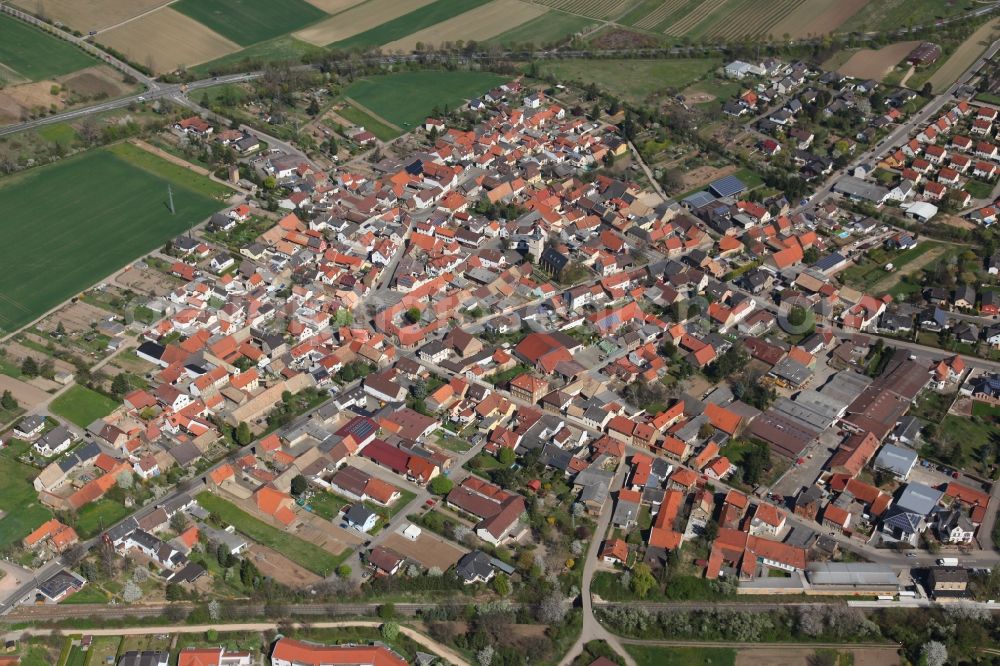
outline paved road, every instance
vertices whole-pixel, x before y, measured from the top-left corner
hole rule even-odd
[[[592,596],[590,590],[601,544],[608,529],[613,513],[613,501],[607,501],[602,508],[586,557],[581,583],[582,619],[581,635],[560,662],[560,666],[569,666],[583,650],[585,644],[593,640],[604,640],[622,656],[628,666],[636,666],[634,659],[620,644],[618,638],[598,622],[593,612]],[[610,488],[613,492],[621,487],[626,469],[624,457],[620,462]]]

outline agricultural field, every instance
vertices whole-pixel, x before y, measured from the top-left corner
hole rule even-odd
[[[169,0],[131,0],[124,2],[113,0],[93,0],[84,2],[80,0],[45,0],[40,4],[31,0],[18,0],[15,4],[26,10],[60,22],[83,32],[100,31],[165,5],[169,4]]]
[[[381,26],[408,15],[425,6],[432,4],[435,0],[370,0],[361,5],[347,10],[336,16],[322,21],[306,29],[294,33],[294,37],[316,46],[323,46],[342,42],[354,36],[374,32]],[[408,33],[404,33],[389,38],[383,41],[392,41]]]
[[[446,105],[454,109],[469,99],[473,98],[506,81],[507,77],[485,72],[425,70],[358,79],[344,90],[344,95],[389,122],[407,131],[422,123],[435,107],[443,109]]]
[[[437,0],[364,32],[356,33],[350,38],[329,45],[335,48],[349,49],[358,48],[369,48],[386,44],[405,37],[416,31],[432,27],[490,2],[490,0]],[[470,31],[474,28],[469,26]]]
[[[166,72],[217,59],[240,49],[239,44],[226,38],[190,17],[175,10],[171,7],[167,7],[99,34],[98,39],[101,43],[111,47],[131,60],[144,66],[156,73]]]
[[[7,267],[6,278],[0,278],[0,327],[6,332],[18,329],[137,257],[165,242],[222,207],[221,197],[228,189],[124,143],[0,180],[0,219],[5,220],[0,232],[0,262]],[[167,207],[167,183],[172,184],[176,214],[172,215]]]
[[[533,44],[537,47],[560,41],[572,35],[596,25],[595,20],[555,10],[549,10],[544,14],[517,27],[501,33],[492,38],[487,42],[505,45]]]
[[[327,17],[326,13],[304,0],[282,0],[278,3],[271,0],[180,0],[170,7],[186,15],[224,37],[241,45],[246,46],[298,30]]]
[[[538,3],[558,9],[597,19],[614,19],[618,17],[629,8],[630,0],[534,0]]]
[[[840,32],[890,30],[913,25],[927,25],[940,18],[946,18],[981,8],[980,4],[971,0],[954,0],[950,3],[939,0],[870,0],[863,3],[857,12],[841,26]]]
[[[294,61],[299,64],[304,56],[317,54],[322,52],[321,48],[287,35],[259,43],[242,50],[234,52],[190,68],[191,72],[199,77],[204,77],[220,70],[225,67],[246,61],[253,63],[245,69],[257,68],[259,62],[281,62]]]
[[[548,11],[543,7],[518,0],[493,0],[488,3],[424,29],[416,31],[401,39],[385,44],[383,48],[390,51],[412,52],[421,44],[439,45],[444,42],[454,42],[458,40],[484,41],[517,27],[525,22],[539,18]]]
[[[954,52],[946,59],[928,79],[934,92],[938,93],[946,89],[953,83],[979,58],[996,38],[1000,28],[1000,19],[994,19],[981,26],[956,48]]]
[[[65,419],[82,428],[89,426],[92,422],[109,414],[118,406],[118,402],[81,385],[74,385],[64,393],[53,400],[50,406],[52,413]]]
[[[698,59],[634,60],[602,60],[586,61],[568,60],[547,62],[541,65],[543,74],[555,76],[558,80],[585,84],[594,83],[599,89],[626,101],[641,103],[650,96],[669,88],[679,90],[683,89],[707,76],[721,65],[721,60],[706,58]],[[626,67],[629,76],[621,75]]]
[[[888,45],[877,50],[867,49],[862,49],[852,52],[846,62],[835,68],[844,75],[862,79],[873,79],[881,81],[921,42],[917,41],[907,41]]]
[[[25,24],[6,15],[0,15],[0,83],[10,84],[27,81],[37,81],[67,74],[97,64],[97,62],[80,49],[65,41],[52,36],[37,28]]]

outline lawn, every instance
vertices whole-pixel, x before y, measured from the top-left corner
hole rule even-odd
[[[313,544],[273,527],[250,515],[228,501],[208,492],[202,492],[197,497],[199,504],[223,521],[248,537],[279,552],[286,557],[307,569],[323,576],[329,575],[344,560]]]
[[[365,78],[356,81],[345,89],[344,95],[354,100],[381,117],[407,131],[422,123],[435,107],[444,112],[446,106],[453,110],[473,98],[506,81],[510,78],[486,72],[425,70]]]
[[[239,44],[245,46],[287,34],[327,17],[324,12],[303,0],[283,0],[276,2],[269,0],[181,0],[171,6],[175,9]]]
[[[638,645],[627,645],[625,649],[635,660],[637,666],[703,666],[707,664],[714,666],[734,666],[736,659],[736,650],[728,648],[715,648],[701,647],[697,648],[675,647],[653,647]]]
[[[891,274],[883,269],[886,264],[891,262],[894,267],[894,273],[899,277],[909,272],[903,269],[909,264],[936,247],[940,247],[940,243],[930,242],[921,242],[915,247],[899,253],[888,253],[880,249],[870,250],[864,263],[850,266],[839,274],[840,282],[864,291],[868,291],[878,282]]]
[[[104,417],[118,407],[119,403],[86,387],[79,385],[74,385],[64,393],[53,400],[51,404],[51,411],[55,414],[64,418],[83,428],[85,428],[97,419]]]
[[[485,4],[492,0],[437,0],[420,8],[345,39],[328,45],[329,48],[342,49],[366,49],[386,44],[402,38]]]
[[[62,75],[95,65],[97,61],[88,56],[82,50],[39,29],[28,25],[6,15],[0,15],[0,63],[12,69],[23,77],[35,81]]]
[[[60,144],[64,147],[70,146],[76,137],[76,133],[72,126],[67,123],[56,123],[39,128],[37,132],[42,138],[50,142]]]
[[[491,38],[488,43],[516,46],[530,44],[536,47],[560,42],[572,35],[596,23],[594,19],[567,13],[555,10],[551,10],[540,16]]]
[[[228,190],[204,178],[125,143],[107,149],[93,151],[0,180],[0,263],[6,267],[5,277],[0,278],[0,331],[5,333],[18,329],[131,261],[211,215],[223,205],[212,197]],[[176,214],[172,215],[167,204],[167,183],[172,183]]]
[[[974,199],[987,199],[991,196],[993,185],[979,180],[970,179],[966,181],[964,188]]]
[[[78,592],[68,597],[62,604],[79,604],[106,603],[109,599],[107,592],[92,583],[85,586]]]
[[[545,75],[552,75],[559,80],[587,85],[593,83],[601,90],[626,101],[641,102],[653,94],[669,89],[681,90],[704,77],[720,66],[721,60],[711,58],[697,59],[678,59],[656,60],[567,60],[543,63],[541,70]]]
[[[19,462],[16,457],[28,449],[28,444],[14,440],[7,447],[0,451],[0,476],[4,481],[0,486],[0,511],[5,512],[0,520],[0,547],[19,542],[32,531],[51,517],[50,511],[38,501],[32,482],[38,473],[37,469]]]
[[[386,142],[390,141],[400,136],[403,132],[379,120],[348,102],[344,107],[336,111],[337,115],[354,124],[364,128],[373,134],[380,140]]]
[[[331,492],[324,492],[320,491],[313,494],[306,503],[309,511],[327,520],[333,521],[337,519],[343,508],[352,502]]]
[[[85,505],[77,512],[77,520],[76,529],[82,538],[93,536],[109,528],[129,515],[133,511],[119,503],[107,498],[103,498]]]

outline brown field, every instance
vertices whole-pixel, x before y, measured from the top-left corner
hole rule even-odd
[[[771,666],[809,666],[814,663],[816,650],[812,648],[768,646],[768,647],[738,649],[735,662],[736,666],[757,666],[762,663]],[[849,654],[854,657],[852,663],[856,666],[897,666],[900,662],[895,646],[888,646],[884,648],[852,648],[846,646],[840,651],[841,655]]]
[[[62,109],[66,105],[61,95],[51,95],[51,88],[56,82],[49,79],[37,82],[24,84],[6,88],[0,91],[0,118],[6,122],[16,122],[35,109],[41,108],[47,110],[53,105],[58,109]]]
[[[423,567],[428,569],[436,567],[444,571],[452,566],[465,554],[466,550],[424,529],[417,541],[411,541],[396,532],[388,536],[382,541],[383,546],[419,563]]]
[[[321,10],[329,14],[335,14],[346,10],[366,0],[306,0],[311,4]]]
[[[318,46],[325,46],[376,27],[388,21],[404,15],[430,3],[434,0],[371,0],[359,6],[348,10],[335,17],[322,21],[294,34],[296,38]]]
[[[432,44],[439,44],[446,41],[467,40],[484,41],[546,13],[546,8],[517,0],[494,0],[486,4],[409,35],[405,38],[383,45],[386,50],[414,51],[417,43]]]
[[[983,53],[996,38],[996,34],[1000,27],[1000,19],[993,19],[980,27],[962,43],[928,80],[935,94],[945,89],[957,80]]]
[[[702,0],[693,10],[664,30],[665,34],[673,36],[680,36],[690,31],[696,26],[722,8],[729,0]]]
[[[803,0],[772,0],[763,8],[754,4],[743,5],[725,16],[723,20],[718,21],[704,33],[709,36],[722,37],[729,39],[752,36],[775,36],[774,27],[786,17],[792,13],[802,4]]]
[[[63,86],[82,96],[89,96],[106,95],[111,98],[121,96],[127,92],[128,88],[122,81],[120,76],[113,70],[105,66],[95,66],[77,72],[60,79]]]
[[[919,41],[907,41],[888,45],[877,50],[862,49],[854,53],[846,63],[837,69],[844,75],[862,79],[874,79],[880,81],[920,43]]]
[[[29,411],[53,397],[43,390],[37,387],[20,380],[4,375],[0,375],[0,393],[9,390],[17,400],[21,408]]]
[[[708,166],[697,167],[683,174],[684,185],[685,189],[690,189],[707,185],[713,181],[735,172],[737,168],[731,165],[725,167],[719,168]]]
[[[314,584],[323,579],[319,576],[293,562],[276,551],[260,544],[253,543],[247,551],[249,557],[263,575],[271,577],[280,583],[293,588],[302,587]]]
[[[99,30],[119,23],[161,6],[169,4],[171,0],[47,0],[36,2],[29,0],[19,0],[17,4],[29,11],[39,13],[84,32]],[[40,7],[45,8],[40,13]]]
[[[345,549],[359,545],[364,539],[358,532],[351,530],[346,530],[316,515],[303,512],[301,515],[302,523],[295,531],[296,536],[302,539],[322,548],[335,555],[342,553]]]
[[[781,36],[787,33],[793,39],[832,33],[871,0],[807,0],[769,30],[771,35]]]
[[[115,283],[138,292],[158,296],[163,296],[170,293],[172,289],[184,283],[179,278],[173,278],[151,268],[140,269],[132,267],[117,275],[114,279]]]
[[[148,67],[158,73],[167,72],[213,60],[238,50],[239,46],[192,19],[170,8],[166,7],[136,20],[103,33],[99,37],[100,42],[114,48],[132,60]]]

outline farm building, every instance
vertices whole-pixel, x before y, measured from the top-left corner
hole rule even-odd
[[[922,42],[910,52],[906,59],[907,62],[917,66],[926,66],[934,63],[940,58],[942,51],[940,46],[931,42]]]

